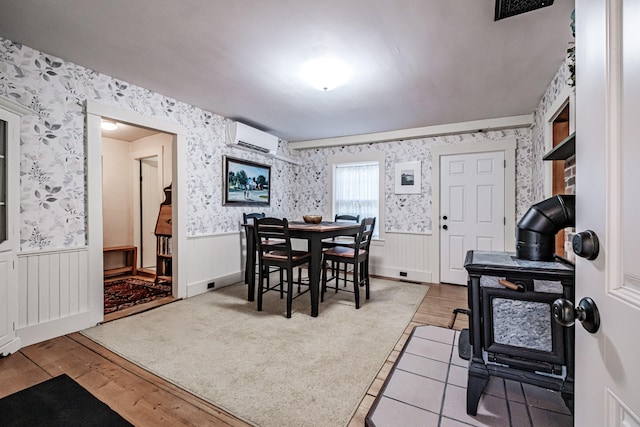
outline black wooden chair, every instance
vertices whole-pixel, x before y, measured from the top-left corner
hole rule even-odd
[[[262,311],[263,294],[271,290],[276,290],[280,292],[280,298],[287,294],[286,317],[291,318],[292,300],[309,291],[300,292],[301,288],[300,274],[298,274],[298,292],[294,297],[293,280],[293,268],[298,267],[310,261],[312,255],[308,252],[292,250],[287,219],[265,217],[265,218],[254,218],[254,231],[258,250],[259,268],[259,276],[257,310]],[[272,266],[280,269],[280,280],[278,284],[271,286],[268,277]],[[283,289],[282,271],[286,272],[287,290]],[[283,242],[277,245],[263,243],[275,240]]]
[[[263,212],[253,212],[251,213],[243,213],[243,224],[253,224],[253,218],[265,218],[266,214]],[[271,241],[262,242],[266,245],[275,245],[282,244],[282,241],[275,241],[273,240]],[[249,283],[249,269],[245,267],[245,283]],[[256,261],[255,265],[256,265],[255,271],[258,272],[258,263],[257,250],[255,259]],[[278,269],[271,269],[272,272]],[[249,250],[248,246],[246,250]]]
[[[370,245],[375,225],[376,218],[365,218],[362,221],[357,235],[353,247],[345,246],[335,246],[324,251],[323,255],[324,259],[322,273],[322,278],[321,301],[324,301],[324,294],[328,288],[342,291],[349,291],[346,289],[340,289],[339,284],[339,279],[340,263],[345,264],[345,271],[343,279],[345,286],[348,281],[353,282],[353,290],[348,292],[354,292],[356,309],[359,309],[360,305],[359,287],[364,285],[366,298],[368,301],[370,294],[369,261]],[[335,277],[335,287],[327,286],[327,278],[328,262],[336,262],[338,269],[338,273]],[[353,273],[352,280],[348,280],[346,269],[347,265],[353,265]]]
[[[355,236],[337,236],[330,239],[324,239],[322,242],[323,251],[324,250],[338,246],[346,246],[353,247],[355,243]],[[334,218],[334,222],[349,222],[360,223],[360,215],[337,214]],[[335,262],[331,263],[332,278],[336,276]],[[346,271],[347,265],[345,265],[345,275]]]

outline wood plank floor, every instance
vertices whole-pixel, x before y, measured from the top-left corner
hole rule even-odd
[[[63,373],[67,374],[133,424],[139,426],[248,426],[243,421],[131,363],[79,334],[75,333],[23,348],[18,352],[0,359],[0,398],[21,390]],[[450,321],[453,308],[467,308],[466,287],[440,284],[430,284],[430,288],[422,303],[387,361],[380,371],[361,403],[349,426],[362,426],[367,413],[414,326],[428,324],[446,327]],[[467,315],[458,315],[454,328],[459,330],[468,326]]]

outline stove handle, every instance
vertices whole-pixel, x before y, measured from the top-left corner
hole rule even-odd
[[[594,301],[589,297],[585,297],[580,302],[576,308],[571,301],[563,298],[556,299],[553,303],[552,308],[552,313],[555,321],[562,326],[567,327],[574,325],[576,319],[580,321],[585,329],[591,333],[595,333],[599,330],[600,324],[600,317],[598,308]]]

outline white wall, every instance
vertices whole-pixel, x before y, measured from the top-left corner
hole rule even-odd
[[[103,237],[104,247],[120,246],[133,244],[133,229],[131,179],[131,168],[127,167],[129,163],[130,142],[103,137],[102,168],[103,200]]]

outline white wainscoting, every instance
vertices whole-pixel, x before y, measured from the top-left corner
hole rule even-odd
[[[187,273],[187,297],[191,297],[207,291],[210,283],[215,283],[215,288],[226,286],[243,280],[245,257],[246,253],[244,233],[239,231],[211,236],[191,238],[187,238],[187,248],[188,258],[186,263]]]
[[[214,282],[216,288],[236,283],[243,280],[246,251],[244,237],[242,232],[187,239],[189,258],[187,262],[187,298],[207,291],[209,283]],[[432,236],[427,234],[395,233],[386,232],[384,241],[373,241],[371,249],[371,273],[376,275],[419,282],[431,282],[433,278],[430,252]],[[304,242],[297,242],[294,246],[298,249],[304,249]],[[407,272],[406,276],[400,275]]]
[[[82,247],[66,250],[43,251],[18,254],[19,273],[19,301],[17,335],[21,337],[24,346],[79,330],[95,325],[96,321],[95,313],[91,313],[90,288],[88,269],[88,247]]]
[[[374,275],[419,282],[432,282],[433,273],[432,258],[430,253],[432,236],[427,234],[399,233],[385,232],[385,241],[373,241],[371,245],[370,264],[370,273]]]

